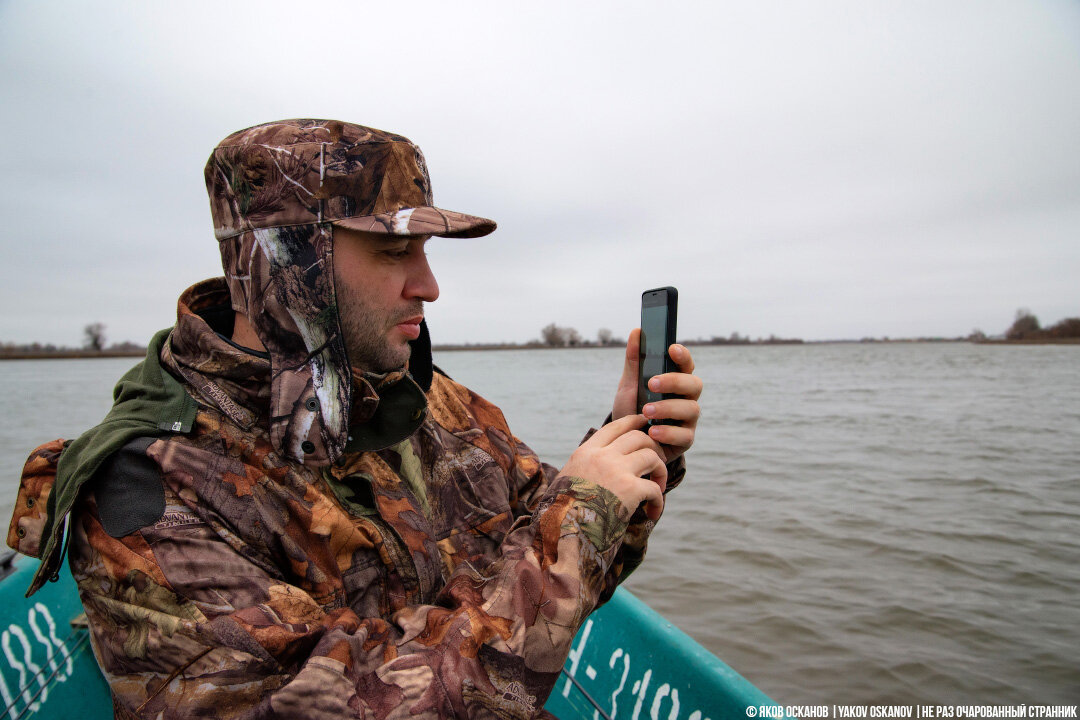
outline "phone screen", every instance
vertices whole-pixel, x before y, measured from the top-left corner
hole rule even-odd
[[[674,342],[678,293],[674,287],[665,287],[647,291],[642,294],[641,321],[641,335],[639,353],[639,380],[637,402],[639,412],[646,403],[661,400],[665,396],[648,390],[647,381],[656,375],[671,371],[674,367],[667,354],[669,346]]]
[[[642,310],[642,332],[641,341],[643,346],[642,375],[645,384],[651,377],[664,373],[664,360],[667,349],[665,346],[667,313],[667,307],[664,303],[656,306],[645,305]],[[644,386],[644,403],[657,401],[661,399],[661,394],[650,391]]]

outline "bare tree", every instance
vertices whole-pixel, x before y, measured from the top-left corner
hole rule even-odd
[[[1034,314],[1027,308],[1022,308],[1017,311],[1015,320],[1006,333],[1006,338],[1010,340],[1019,340],[1035,335],[1040,329],[1040,325],[1038,320]]]
[[[546,345],[554,347],[558,347],[562,345],[562,338],[561,329],[553,322],[541,329],[541,341]]]
[[[104,349],[105,345],[105,325],[100,322],[96,322],[84,326],[84,346],[88,349],[95,351],[100,351]]]
[[[553,347],[558,347],[577,346],[582,344],[582,339],[580,334],[576,329],[558,326],[554,322],[541,329],[541,341],[546,345]]]
[[[611,330],[607,328],[602,328],[598,330],[597,336],[598,342],[601,346],[605,346],[613,344],[613,334]]]

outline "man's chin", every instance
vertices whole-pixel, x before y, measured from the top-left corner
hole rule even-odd
[[[411,346],[406,345],[406,349],[402,355],[399,362],[395,364],[392,370],[401,369],[407,369],[411,358]]]
[[[350,358],[357,358],[353,362],[353,369],[362,372],[368,372],[382,374],[406,368],[411,356],[411,347],[407,342],[400,346],[392,348],[388,347],[381,352],[373,356],[366,353],[349,352]]]

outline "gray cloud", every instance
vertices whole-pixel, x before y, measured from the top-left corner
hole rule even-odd
[[[549,321],[574,326],[590,337],[602,326],[624,334],[636,323],[636,296],[645,288],[669,283],[680,287],[682,336],[782,334],[810,338],[965,334],[974,328],[1000,332],[1022,304],[1048,322],[1079,313],[1074,286],[1080,263],[1080,62],[1080,7],[1071,2],[964,2],[751,2],[547,4],[527,9],[497,2],[373,7],[347,2],[185,4],[0,3],[0,126],[7,141],[0,161],[3,213],[0,340],[78,343],[83,324],[104,321],[113,340],[141,340],[173,319],[175,297],[188,283],[219,272],[200,172],[212,145],[234,129],[285,116],[339,117],[402,132],[425,148],[440,205],[495,217],[501,230],[490,240],[442,241],[430,249],[444,294],[429,312],[437,341],[529,340]]]

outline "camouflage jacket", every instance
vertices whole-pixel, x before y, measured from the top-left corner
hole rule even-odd
[[[362,397],[353,407],[359,428],[388,403],[413,429],[387,447],[358,448],[326,468],[311,468],[275,454],[269,438],[269,362],[227,343],[197,312],[228,297],[221,282],[198,285],[181,297],[179,322],[162,349],[161,363],[198,404],[191,431],[135,438],[107,461],[75,503],[70,530],[70,562],[90,623],[95,652],[112,688],[117,718],[366,718],[537,717],[558,676],[576,631],[589,614],[642,559],[651,525],[594,482],[559,475],[513,436],[498,408],[436,371],[425,393],[405,374],[358,379]],[[62,445],[50,443],[31,456],[26,472],[38,479],[54,468]],[[672,472],[671,487],[683,477],[681,462]],[[407,411],[411,396],[420,396],[414,411]]]

